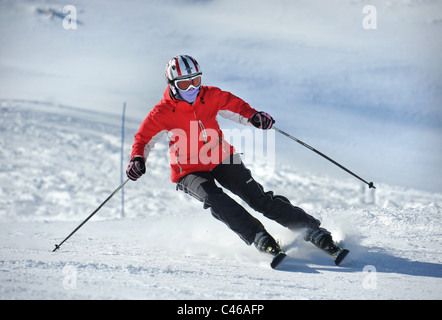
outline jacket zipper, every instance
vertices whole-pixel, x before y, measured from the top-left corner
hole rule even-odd
[[[203,137],[204,141],[204,144],[207,144],[208,143],[208,139],[206,131],[204,126],[201,120],[199,120],[198,119],[196,115],[195,110],[193,110],[194,115],[196,120],[198,120],[199,127],[200,127]]]
[[[176,163],[180,170],[180,174],[182,174],[182,168],[179,163],[179,150],[177,150]]]

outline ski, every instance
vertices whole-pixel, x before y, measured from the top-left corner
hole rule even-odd
[[[272,260],[270,264],[271,268],[274,269],[279,265],[286,256],[286,254],[282,251],[281,251],[275,255]]]
[[[350,251],[347,249],[340,248],[340,247],[335,245],[335,246],[323,250],[332,256],[336,265],[339,266],[342,261],[343,261]],[[279,252],[274,255],[270,264],[270,265],[272,269],[276,269],[278,266],[284,259],[287,255],[283,252],[285,251],[280,250]]]
[[[339,249],[336,253],[332,254],[333,257],[336,265],[339,266],[340,263],[342,262],[349,252],[349,250],[340,248]]]

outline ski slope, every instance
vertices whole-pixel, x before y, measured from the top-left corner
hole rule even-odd
[[[380,184],[374,192],[351,180],[336,180],[325,175],[306,174],[288,165],[279,168],[271,175],[258,166],[250,165],[256,177],[266,188],[285,195],[317,217],[352,252],[341,267],[336,267],[331,259],[295,234],[260,215],[256,215],[283,244],[289,256],[277,272],[269,267],[270,258],[247,246],[223,224],[218,221],[195,200],[176,190],[170,181],[165,140],[158,145],[149,160],[148,173],[136,182],[129,182],[125,187],[125,217],[121,219],[121,193],[112,199],[56,252],[51,250],[98,206],[120,184],[120,119],[116,116],[32,101],[1,101],[2,152],[0,215],[0,299],[311,299],[442,299],[441,236],[440,218],[442,194]],[[136,130],[135,122],[129,119],[125,128],[128,136]]]
[[[442,122],[441,3],[437,1],[407,0],[375,1],[263,1],[259,0],[188,1],[70,1],[77,11],[77,29],[68,30],[63,27],[63,3],[57,0],[37,1],[0,1],[0,299],[234,299],[243,300],[340,299],[442,299],[441,211],[442,207]],[[293,233],[255,214],[285,247],[289,257],[277,272],[269,268],[269,258],[249,247],[192,198],[176,190],[170,179],[166,141],[159,142],[147,162],[147,174],[137,182],[130,181],[124,188],[124,218],[120,192],[54,254],[51,250],[97,207],[120,184],[121,114],[123,103],[127,102],[123,163],[125,168],[135,133],[142,120],[162,96],[165,87],[164,64],[176,54],[191,54],[202,66],[204,84],[217,86],[236,94],[256,108],[271,113],[277,126],[328,155],[376,186],[373,191],[321,157],[281,135],[275,134],[275,164],[271,170],[244,154],[245,163],[265,189],[282,194],[320,220],[352,252],[340,268],[335,266],[331,259]],[[365,30],[362,25],[366,3],[377,8],[377,30]],[[243,128],[220,118],[221,127],[227,131]]]

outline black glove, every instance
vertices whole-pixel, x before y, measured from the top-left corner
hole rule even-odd
[[[268,113],[262,112],[257,112],[251,116],[249,120],[253,126],[254,126],[261,129],[266,130],[270,129],[275,121]]]
[[[139,156],[135,156],[130,162],[128,166],[127,165],[126,173],[129,179],[135,181],[143,175],[146,171],[145,162],[143,157]]]

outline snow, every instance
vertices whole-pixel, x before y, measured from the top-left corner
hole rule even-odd
[[[237,300],[346,299],[442,299],[441,239],[442,183],[440,179],[442,154],[441,135],[441,4],[435,1],[372,1],[378,12],[377,30],[362,29],[364,1],[273,1],[271,6],[265,1],[143,1],[71,2],[78,10],[77,30],[63,30],[62,17],[63,2],[49,1],[0,1],[0,186],[0,299],[232,299]],[[123,102],[128,102],[123,160],[127,164],[133,137],[144,116],[160,98],[164,89],[163,68],[168,58],[181,53],[195,55],[203,69],[205,82],[231,91],[276,118],[277,126],[335,159],[377,186],[374,191],[307,149],[281,135],[275,135],[275,167],[270,169],[254,158],[246,163],[263,187],[283,195],[319,219],[351,252],[341,267],[295,234],[251,211],[285,247],[289,256],[278,271],[270,269],[269,257],[248,246],[193,199],[176,190],[170,179],[166,141],[161,141],[151,153],[145,177],[136,182],[130,181],[124,188],[125,217],[121,217],[121,191],[55,253],[51,251],[120,185],[121,113]],[[243,129],[230,122],[219,120],[225,129]]]

